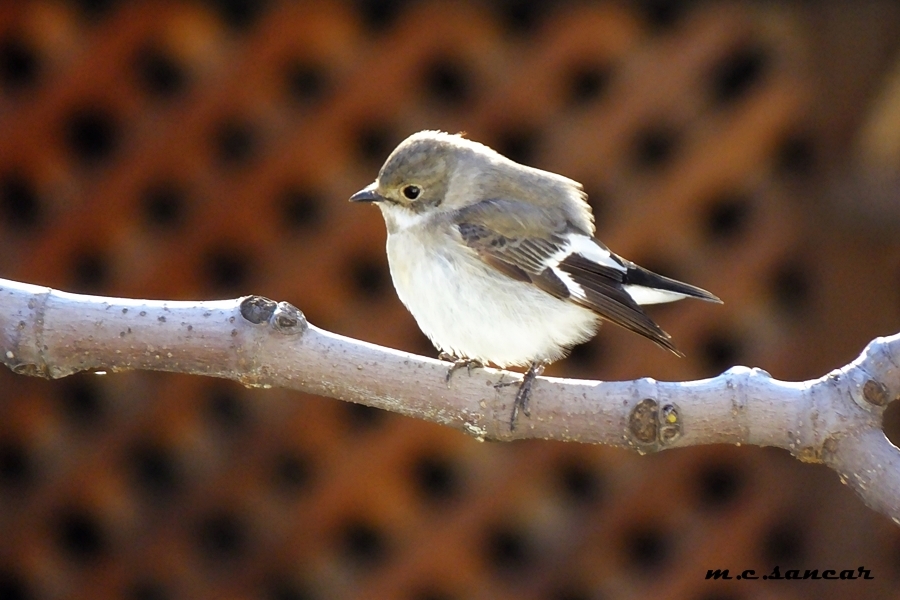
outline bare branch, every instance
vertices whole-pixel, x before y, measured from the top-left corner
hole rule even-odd
[[[606,444],[648,453],[670,448],[717,443],[746,444],[783,447],[802,461],[827,463],[874,508],[900,522],[900,453],[882,432],[882,414],[888,403],[900,396],[900,335],[873,340],[856,361],[815,381],[778,382],[762,370],[735,367],[715,378],[689,382],[659,382],[648,378],[625,382],[605,382],[539,377],[532,390],[530,418],[521,418],[515,431],[509,431],[509,415],[517,387],[496,384],[517,381],[522,375],[488,368],[458,373],[446,383],[448,363],[349,339],[311,326],[294,306],[257,297],[211,302],[180,302],[120,299],[71,294],[0,279],[0,350],[3,362],[17,373],[57,379],[82,370],[113,371],[147,369],[229,378],[253,387],[284,387],[355,402],[454,427],[482,439],[503,440],[538,438]]]

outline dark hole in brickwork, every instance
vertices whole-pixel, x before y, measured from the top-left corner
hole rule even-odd
[[[768,68],[769,58],[764,49],[758,46],[751,45],[737,48],[726,55],[714,65],[710,75],[713,99],[720,104],[728,104],[739,100],[761,82]]]
[[[624,541],[624,551],[627,559],[632,565],[641,570],[652,570],[664,568],[671,558],[671,542],[659,528],[641,525],[634,528],[626,534]]]
[[[313,472],[312,461],[310,457],[295,450],[285,450],[275,455],[273,467],[273,482],[280,491],[293,494],[310,488],[313,481]]]
[[[541,142],[540,135],[538,131],[532,128],[524,127],[517,127],[502,131],[497,135],[496,150],[505,156],[517,162],[531,166],[533,162]]]
[[[385,411],[377,408],[351,402],[342,403],[348,424],[352,430],[358,432],[377,428],[382,425],[389,414]]]
[[[0,443],[0,489],[19,489],[32,483],[35,479],[35,467],[32,459],[26,447],[11,440],[5,440]]]
[[[633,155],[635,164],[641,169],[651,171],[661,171],[671,163],[676,154],[680,140],[679,134],[670,126],[663,124],[655,124],[638,131],[633,142]]]
[[[16,91],[34,86],[37,82],[42,70],[41,59],[37,50],[25,39],[14,33],[0,41],[0,87],[5,90]]]
[[[140,48],[134,57],[134,66],[136,77],[142,89],[151,96],[161,99],[168,99],[181,94],[186,90],[188,82],[188,74],[184,68],[175,58],[158,47],[151,45]]]
[[[0,211],[2,211],[2,217],[10,229],[25,230],[32,230],[41,224],[43,213],[40,197],[34,183],[23,175],[16,173],[8,173],[0,177]]]
[[[805,536],[799,523],[785,520],[776,522],[765,531],[760,541],[762,558],[769,564],[790,564],[795,565],[801,563],[806,556],[807,552]]]
[[[57,388],[64,415],[68,422],[77,428],[86,428],[95,426],[101,423],[107,411],[107,400],[100,384],[90,379],[97,376],[85,373],[80,373],[66,378]]]
[[[215,561],[226,561],[240,558],[246,553],[248,545],[248,533],[246,525],[238,515],[227,510],[210,514],[198,523],[196,531],[196,541],[199,549],[205,558]]]
[[[735,465],[723,462],[703,465],[696,474],[696,488],[699,502],[705,509],[717,509],[726,507],[736,501],[739,497],[744,485],[744,476]]]
[[[163,583],[150,579],[145,579],[132,583],[126,593],[125,600],[169,600],[172,596]]]
[[[183,484],[182,475],[175,455],[171,450],[158,443],[144,441],[136,444],[130,452],[130,462],[133,478],[142,491],[157,498],[166,497],[178,491]]]
[[[778,307],[787,314],[794,316],[801,316],[807,314],[811,304],[813,283],[810,267],[801,263],[793,261],[786,261],[776,266],[775,271],[771,274],[769,284],[772,295]]]
[[[0,570],[0,599],[5,600],[37,600],[38,596],[32,592],[26,579],[21,575],[13,571],[4,570]]]
[[[413,463],[412,475],[416,488],[425,499],[432,501],[442,501],[451,500],[459,495],[461,486],[460,474],[456,465],[448,456],[434,453],[424,453]]]
[[[775,155],[775,166],[778,171],[789,176],[801,177],[809,174],[815,166],[816,158],[816,150],[814,140],[807,134],[798,132],[786,136],[776,150]]]
[[[357,8],[357,14],[361,16],[363,22],[368,28],[374,32],[381,32],[389,28],[395,22],[397,18],[410,3],[410,0],[355,0],[355,4]]]
[[[388,541],[383,531],[374,524],[361,519],[352,519],[344,524],[339,534],[341,548],[345,556],[351,563],[361,567],[373,567],[384,562],[388,554]]]
[[[174,180],[162,179],[149,183],[140,193],[139,200],[144,221],[151,228],[163,230],[173,230],[183,223],[188,203],[188,192],[182,184]]]
[[[395,139],[395,135],[389,127],[375,124],[361,126],[357,132],[356,143],[357,152],[361,160],[373,166],[380,166],[399,141]]]
[[[322,196],[314,190],[308,187],[291,185],[282,190],[278,199],[281,221],[289,231],[294,232],[316,230],[323,222],[326,203]]]
[[[386,267],[381,260],[363,256],[358,256],[351,261],[348,271],[354,289],[359,296],[369,300],[374,300],[384,296],[389,286],[389,277]]]
[[[75,108],[66,118],[63,125],[63,135],[66,146],[75,161],[90,166],[101,164],[110,160],[118,148],[120,141],[120,126],[115,116],[109,111],[99,106],[88,105]]]
[[[213,8],[224,22],[229,26],[238,31],[244,31],[249,29],[257,23],[270,4],[270,0],[205,0],[205,2]]]
[[[109,551],[109,541],[98,518],[90,512],[82,509],[70,508],[65,510],[55,519],[56,539],[59,548],[67,558],[79,563],[92,562],[101,558]]]
[[[233,433],[247,426],[250,419],[250,409],[245,398],[235,389],[230,386],[216,386],[209,387],[206,396],[206,414],[213,425],[229,433]]]
[[[736,365],[742,354],[741,342],[733,334],[723,331],[713,331],[705,336],[700,345],[700,356],[707,369],[714,373],[720,373],[729,368]]]
[[[232,118],[224,121],[218,125],[214,133],[214,144],[216,155],[221,165],[225,167],[234,167],[249,163],[259,153],[259,140],[252,124],[239,118]]]
[[[567,74],[567,103],[572,107],[583,106],[596,101],[603,96],[607,89],[611,78],[611,70],[608,65],[596,63],[579,63],[572,66]]]
[[[523,571],[532,564],[535,558],[535,551],[525,533],[518,528],[507,525],[498,525],[488,530],[484,541],[484,553],[489,566],[496,571],[507,574],[517,573]]]
[[[248,285],[252,260],[238,248],[227,245],[222,245],[208,250],[203,266],[203,272],[204,278],[213,290],[219,292],[239,292]]]
[[[325,96],[329,87],[329,77],[327,69],[322,65],[300,59],[289,61],[284,72],[286,87],[289,97],[299,105],[308,106],[317,102]]]
[[[427,98],[436,104],[450,108],[460,106],[471,100],[473,89],[470,75],[464,64],[458,59],[448,56],[438,56],[424,66],[422,73],[423,87]]]
[[[745,195],[738,192],[726,192],[714,198],[707,206],[703,221],[706,237],[713,242],[730,242],[736,240],[748,231],[753,212],[753,201]]]
[[[593,504],[602,499],[604,491],[602,477],[584,461],[574,456],[565,459],[560,462],[556,470],[557,481],[560,489],[566,499],[575,504]]]

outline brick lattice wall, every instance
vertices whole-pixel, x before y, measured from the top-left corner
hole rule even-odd
[[[7,1],[0,11],[0,276],[80,292],[150,298],[214,298],[256,293],[293,302],[321,328],[433,356],[434,352],[392,291],[383,250],[384,226],[377,211],[345,202],[349,195],[370,181],[394,144],[419,128],[464,131],[516,159],[583,181],[595,209],[599,237],[624,257],[718,293],[726,304],[683,303],[651,311],[688,357],[671,357],[639,337],[609,328],[549,372],[571,377],[689,379],[712,375],[735,363],[760,366],[780,378],[813,378],[854,358],[871,337],[900,331],[900,241],[852,221],[821,197],[884,66],[864,69],[838,97],[822,88],[829,55],[865,45],[830,45],[843,22],[817,28],[809,6],[749,3],[596,3],[108,2]],[[82,375],[54,382],[27,379],[0,371],[0,599],[258,599],[393,598],[412,600],[670,598],[697,600],[764,598],[891,598],[900,582],[900,529],[864,507],[833,473],[768,448],[705,447],[640,457],[607,448],[537,441],[504,445],[477,442],[457,432],[333,400],[280,391],[251,391],[223,381],[150,373]],[[874,582],[705,582],[707,568],[767,569],[869,567]],[[883,30],[898,32],[896,15],[871,13]]]

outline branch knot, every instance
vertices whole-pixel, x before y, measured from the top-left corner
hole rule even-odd
[[[283,301],[278,303],[271,320],[274,328],[281,333],[286,334],[301,334],[305,332],[309,326],[304,314],[296,307],[289,303]]]
[[[882,382],[872,379],[868,379],[865,383],[863,389],[863,396],[867,402],[876,406],[886,406],[890,401],[887,386]]]
[[[253,295],[244,298],[240,304],[240,311],[243,318],[253,324],[259,325],[269,321],[276,309],[277,303],[270,299],[260,296]]]
[[[683,423],[677,404],[667,404],[660,407],[658,402],[650,397],[640,401],[632,410],[629,417],[629,429],[639,452],[657,451],[663,447],[670,445],[683,434]]]
[[[249,322],[256,325],[270,323],[275,330],[283,334],[303,334],[308,328],[308,323],[303,313],[298,308],[287,302],[277,302],[261,296],[254,295],[244,298],[240,304],[241,315]]]

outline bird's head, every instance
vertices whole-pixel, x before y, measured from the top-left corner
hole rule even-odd
[[[423,215],[441,208],[453,208],[445,205],[452,180],[462,157],[468,153],[467,144],[474,144],[460,136],[434,131],[421,131],[407,138],[389,156],[380,170],[377,179],[371,184],[350,197],[350,202],[373,202],[380,207],[390,227],[392,219],[396,221]]]

